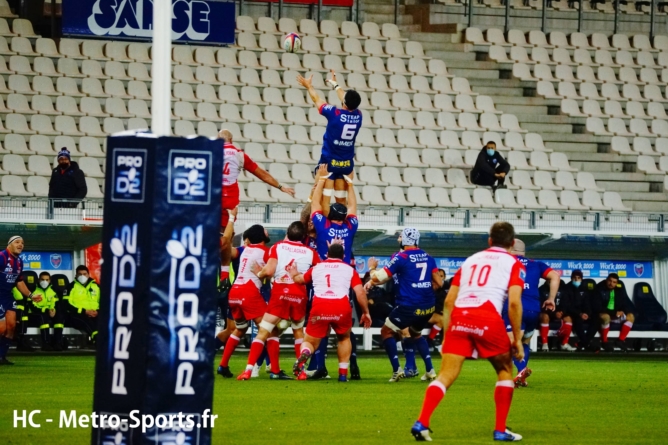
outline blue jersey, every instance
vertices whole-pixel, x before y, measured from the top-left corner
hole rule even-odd
[[[325,104],[320,107],[319,113],[326,118],[328,122],[323,138],[322,157],[327,160],[353,161],[355,154],[355,140],[362,125],[362,114],[359,109],[352,111],[344,110],[328,104]],[[342,165],[338,167],[346,167]]]
[[[421,249],[409,249],[402,252],[396,253],[384,269],[389,275],[393,277],[397,286],[396,304],[413,308],[428,309],[435,306],[436,296],[432,286],[432,273],[438,270],[435,260],[428,254]]]
[[[316,238],[317,252],[321,260],[326,260],[328,251],[329,245],[334,239],[343,239],[344,253],[343,263],[351,264],[352,254],[352,248],[354,237],[358,228],[358,218],[354,215],[347,215],[346,221],[341,224],[332,223],[322,212],[317,211],[312,214],[311,218],[316,232]]]
[[[529,259],[522,256],[516,255],[517,259],[526,267],[526,277],[524,287],[522,294],[522,306],[525,311],[540,311],[541,305],[539,287],[540,278],[545,279],[547,276],[553,269],[543,262]]]
[[[12,291],[16,284],[16,283],[20,281],[20,276],[23,270],[23,261],[18,257],[13,256],[8,250],[0,251],[0,298],[9,298],[14,299]]]

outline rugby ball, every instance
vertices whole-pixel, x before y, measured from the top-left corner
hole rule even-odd
[[[283,42],[283,48],[288,52],[293,53],[299,51],[301,48],[301,38],[297,33],[291,32],[284,37]]]

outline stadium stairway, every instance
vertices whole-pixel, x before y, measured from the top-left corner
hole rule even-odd
[[[617,191],[626,204],[637,211],[668,211],[668,203],[664,188],[664,175],[649,175],[637,170],[638,155],[623,155],[611,152],[610,136],[598,136],[585,133],[585,118],[575,118],[560,114],[559,101],[539,97],[536,93],[536,83],[522,81],[513,77],[511,68],[506,64],[500,64],[490,58],[486,52],[476,52],[473,44],[463,43],[463,31],[460,24],[456,34],[411,32],[401,34],[412,40],[422,43],[426,55],[443,60],[451,74],[468,79],[472,89],[476,93],[491,96],[498,110],[515,115],[523,129],[540,134],[548,147],[566,154],[571,166],[581,171],[592,173],[598,185],[608,191]]]

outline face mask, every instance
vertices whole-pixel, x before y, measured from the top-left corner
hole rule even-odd
[[[89,279],[85,276],[82,275],[77,277],[77,281],[81,283],[83,286],[88,280]]]
[[[491,156],[493,156],[495,152],[496,151],[492,149],[488,149],[486,150],[488,155]]]
[[[40,281],[40,287],[44,289],[48,288],[48,287],[50,283],[47,281]]]
[[[578,288],[580,286],[581,282],[582,281],[572,281],[573,286],[576,288]]]

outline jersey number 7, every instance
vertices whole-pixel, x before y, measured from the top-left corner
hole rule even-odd
[[[421,274],[419,280],[422,281],[425,279],[427,268],[427,263],[416,263],[416,268],[421,269]]]

